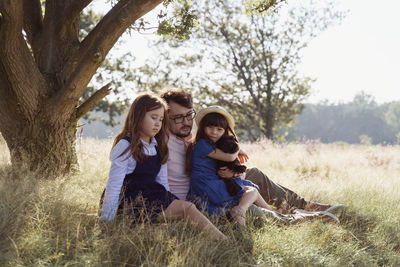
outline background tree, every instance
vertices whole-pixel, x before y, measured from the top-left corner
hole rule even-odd
[[[318,139],[324,143],[340,142],[355,143],[359,143],[363,140],[370,140],[372,144],[392,144],[396,143],[396,133],[400,132],[400,124],[396,123],[400,120],[400,113],[396,114],[395,107],[399,106],[399,102],[395,102],[378,105],[372,96],[362,92],[356,95],[351,102],[345,103],[336,103],[323,102],[316,104],[306,104],[304,110],[298,117],[298,122],[291,128],[287,130],[289,133],[287,140],[292,141],[304,139]]]
[[[135,58],[130,51],[121,57],[110,55],[104,60],[83,93],[78,104],[81,104],[87,100],[90,96],[96,92],[96,89],[109,82],[113,85],[113,89],[111,93],[100,101],[91,111],[82,116],[82,118],[85,122],[82,126],[87,123],[98,121],[110,126],[115,126],[119,123],[116,119],[129,105],[130,101],[126,94],[129,91],[133,90],[133,84],[132,84],[134,77],[132,74],[133,65]],[[91,9],[86,11],[81,12],[80,19],[80,24],[79,39],[82,41],[101,19],[103,15],[97,14]],[[107,114],[107,116],[98,116],[99,112]],[[114,48],[119,46],[117,44],[123,41],[118,41]]]
[[[388,125],[392,127],[396,132],[397,130],[399,134],[400,132],[400,103],[398,100],[397,102],[393,102],[389,104],[387,112],[385,114],[385,118]]]
[[[396,143],[400,145],[400,101],[396,101],[398,102],[393,102],[388,105],[388,108],[386,114],[385,112],[385,117],[386,121],[390,128],[395,134],[396,138]]]
[[[171,41],[167,45],[163,42],[158,42],[159,58],[139,68],[142,85],[154,90],[161,84],[168,83],[186,88],[191,88],[200,104],[220,104],[227,107],[234,116],[242,136],[251,141],[261,137],[273,139],[276,134],[285,135],[278,130],[292,124],[303,108],[303,102],[309,94],[312,80],[307,77],[302,77],[298,74],[297,66],[301,59],[300,52],[316,35],[341,19],[344,14],[335,10],[332,3],[324,1],[324,5],[314,1],[288,7],[284,6],[264,15],[256,14],[248,15],[244,6],[238,1],[220,0],[205,4],[201,1],[196,1],[196,14],[202,28],[194,32],[190,39],[181,42]]]
[[[70,172],[76,165],[75,141],[77,121],[96,105],[100,100],[110,92],[110,84],[105,85],[87,98],[83,103],[79,102],[88,84],[110,50],[125,31],[137,20],[139,27],[144,24],[140,18],[160,4],[163,0],[119,0],[110,10],[82,40],[79,39],[80,14],[84,8],[90,4],[93,0],[24,0],[18,1],[0,0],[0,130],[9,148],[13,167],[20,170],[30,170],[47,177]],[[189,1],[182,0],[174,2],[172,17],[165,11],[158,15],[160,23],[159,31],[183,38],[188,36],[194,20]],[[260,4],[248,2],[255,8],[260,8]],[[268,6],[276,1],[261,1]],[[165,0],[163,4],[167,6],[174,1]]]

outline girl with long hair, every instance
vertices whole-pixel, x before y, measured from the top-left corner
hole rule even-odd
[[[223,108],[219,106],[211,106],[200,111],[196,117],[197,130],[196,135],[192,144],[188,149],[187,158],[187,169],[190,174],[191,179],[190,184],[189,199],[197,204],[199,208],[204,208],[209,214],[222,215],[228,212],[237,223],[245,226],[245,213],[249,206],[253,203],[262,208],[272,210],[272,208],[267,204],[253,184],[245,180],[235,179],[239,189],[236,195],[231,195],[228,191],[224,182],[217,176],[217,160],[231,162],[237,158],[240,151],[233,153],[225,153],[220,149],[216,147],[216,143],[221,139],[233,136],[237,143],[237,138],[234,131],[234,121],[230,114]]]
[[[176,196],[169,192],[166,163],[168,158],[168,154],[166,126],[164,120],[167,110],[167,106],[164,100],[152,94],[146,93],[137,97],[131,106],[121,133],[115,138],[110,156],[112,162],[106,187],[102,197],[101,214],[101,219],[105,221],[112,221],[117,214],[123,216],[127,214],[131,215],[134,221],[156,221],[162,219],[183,218],[205,230],[218,239],[226,239],[226,236],[222,233],[190,202],[179,200]]]

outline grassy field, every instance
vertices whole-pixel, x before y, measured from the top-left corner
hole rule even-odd
[[[13,177],[9,174],[9,157],[5,143],[0,143],[0,266],[215,266],[289,266],[400,266],[400,146],[362,146],[338,144],[321,144],[312,142],[301,144],[274,144],[265,142],[243,145],[250,157],[249,166],[256,166],[267,173],[272,179],[302,195],[307,199],[331,203],[343,203],[349,207],[340,218],[342,224],[336,225],[316,221],[290,226],[279,226],[272,223],[250,223],[247,229],[233,229],[230,224],[222,221],[216,222],[219,228],[230,237],[230,242],[215,242],[184,222],[173,222],[158,224],[129,226],[129,222],[123,221],[109,225],[102,224],[94,214],[97,212],[99,197],[105,185],[109,166],[108,154],[112,140],[103,141],[88,139],[77,144],[81,173],[53,181],[36,181],[25,175]]]

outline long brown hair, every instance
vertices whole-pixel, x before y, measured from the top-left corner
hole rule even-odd
[[[194,146],[199,139],[204,139],[212,145],[215,146],[214,142],[208,138],[205,132],[205,128],[208,126],[215,126],[223,128],[225,131],[221,138],[225,138],[232,135],[237,143],[238,141],[237,137],[234,131],[229,125],[227,119],[221,113],[211,112],[213,113],[206,114],[201,120],[192,143],[189,146],[186,153],[186,164],[185,169],[188,175],[191,171],[192,159],[192,155]]]
[[[127,115],[123,129],[116,137],[113,144],[113,147],[122,139],[126,137],[129,138],[130,144],[128,148],[120,154],[121,156],[129,152],[127,157],[132,156],[138,162],[143,162],[147,157],[144,153],[143,145],[140,139],[141,126],[144,118],[147,112],[163,107],[164,111],[164,119],[160,131],[154,136],[157,142],[157,146],[161,159],[161,164],[167,163],[168,157],[168,148],[167,143],[168,139],[165,120],[167,113],[167,105],[165,101],[159,97],[151,93],[143,93],[136,98],[132,104]]]

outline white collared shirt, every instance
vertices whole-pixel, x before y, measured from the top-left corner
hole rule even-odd
[[[111,151],[111,161],[112,161],[109,173],[109,178],[107,182],[103,203],[101,213],[101,219],[105,221],[110,221],[114,219],[118,206],[119,197],[124,179],[126,175],[132,173],[136,167],[136,160],[131,156],[127,158],[127,154],[120,156],[123,151],[128,148],[130,143],[126,139],[121,139],[113,148]],[[162,164],[159,172],[156,177],[155,181],[162,185],[169,191],[167,164]],[[150,143],[148,143],[142,140],[145,155],[152,156],[157,154],[156,146],[157,142],[153,136]]]

